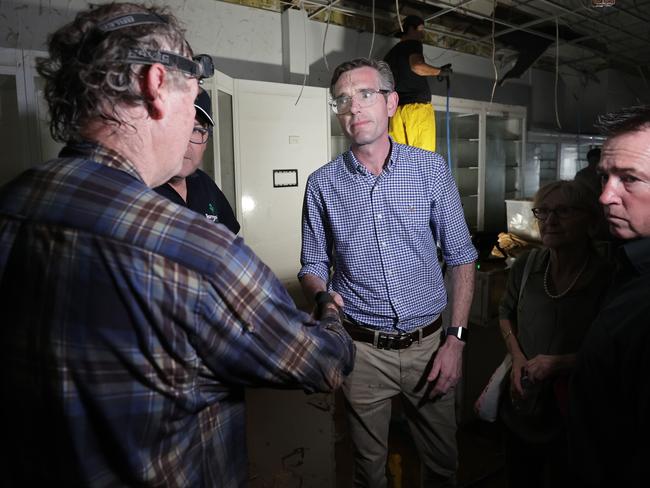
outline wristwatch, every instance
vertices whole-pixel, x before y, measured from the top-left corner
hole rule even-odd
[[[468,337],[468,329],[465,327],[456,327],[450,326],[445,331],[445,336],[453,336],[462,342],[467,343]]]

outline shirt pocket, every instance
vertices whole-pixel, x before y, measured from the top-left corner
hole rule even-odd
[[[427,201],[418,200],[410,200],[412,201],[405,202],[403,206],[403,213],[405,216],[405,225],[408,230],[414,233],[430,233],[430,207]]]

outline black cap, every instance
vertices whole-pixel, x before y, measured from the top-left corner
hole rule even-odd
[[[422,17],[415,15],[409,15],[403,19],[401,23],[403,30],[396,33],[396,37],[402,37],[411,27],[415,28],[420,25],[424,24],[424,20]]]
[[[203,123],[208,124],[211,126],[215,125],[211,115],[211,99],[209,95],[206,90],[201,90],[195,100],[194,104],[196,111],[196,119]]]

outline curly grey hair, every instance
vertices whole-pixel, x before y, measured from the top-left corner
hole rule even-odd
[[[37,62],[37,70],[45,80],[45,96],[50,112],[50,131],[54,139],[63,142],[82,139],[80,132],[90,120],[99,120],[119,126],[126,123],[120,114],[117,106],[147,106],[148,102],[139,89],[137,78],[144,66],[125,62],[128,51],[133,48],[144,48],[154,50],[168,50],[191,58],[192,52],[176,19],[166,9],[153,7],[149,8],[131,3],[105,5],[80,12],[73,21],[50,35],[48,40],[49,58],[40,58]],[[143,13],[157,15],[165,23],[136,25],[103,33],[97,29],[98,24],[121,15]],[[181,79],[179,74],[172,72],[171,80],[175,82]]]

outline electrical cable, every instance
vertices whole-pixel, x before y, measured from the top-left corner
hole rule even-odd
[[[332,1],[330,0],[327,7],[327,20],[326,27],[323,38],[322,47],[322,52],[325,66],[329,74],[330,70],[327,58],[325,51],[326,39],[330,23],[331,17],[331,9]]]
[[[556,122],[558,129],[562,129],[559,119],[558,106],[558,90],[559,68],[559,21],[557,16],[555,20],[556,26],[556,62],[555,85],[555,110]]]
[[[492,30],[491,34],[492,42],[492,63],[494,71],[494,80],[490,99],[490,103],[488,107],[488,111],[492,103],[498,81],[498,71],[495,60],[496,54],[495,28],[495,18],[496,12],[497,0],[493,1],[492,26]]]
[[[372,60],[372,53],[374,45],[375,35],[375,0],[372,0],[372,35],[370,48],[368,58]]]
[[[304,7],[303,1],[301,0],[299,4],[299,8],[304,13],[303,17],[304,37],[304,72],[303,81],[298,97],[293,105],[296,106],[301,98],[306,84],[307,78],[307,69],[308,71],[307,59],[307,13]]]
[[[399,12],[399,0],[395,0],[396,9],[396,13],[399,27],[400,28],[400,32],[403,32],[403,28]]]

